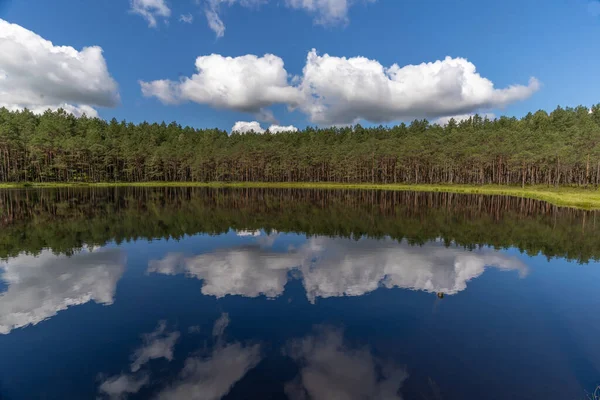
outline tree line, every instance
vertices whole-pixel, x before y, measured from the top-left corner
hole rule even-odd
[[[492,120],[477,115],[458,122],[452,119],[444,126],[420,120],[391,127],[335,127],[318,129],[310,127],[298,132],[229,134],[220,129],[196,129],[172,123],[135,124],[122,121],[83,117],[77,118],[63,110],[36,115],[29,111],[10,111],[0,108],[0,182],[67,182],[226,181],[382,183],[495,184],[598,185],[600,181],[600,104],[592,107],[558,108],[550,113],[543,111],[528,114],[521,119],[504,117]]]
[[[50,249],[56,253],[71,254],[84,246],[102,246],[109,242],[119,243],[140,240],[168,239],[177,240],[200,233],[216,235],[235,230],[259,230],[357,239],[361,237],[380,238],[388,237],[414,245],[440,240],[447,246],[456,245],[470,250],[488,246],[499,249],[517,248],[530,255],[542,254],[548,257],[559,257],[584,263],[593,260],[599,260],[600,212],[557,207],[541,201],[514,197],[437,193],[385,191],[289,189],[256,189],[168,187],[155,188],[137,187],[99,188],[95,187],[30,190],[0,190],[0,259],[15,256],[22,252],[37,254],[43,249]]]

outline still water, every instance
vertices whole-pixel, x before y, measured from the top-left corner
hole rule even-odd
[[[0,399],[434,399],[585,399],[600,383],[600,213],[555,207],[543,202],[496,196],[354,191],[170,188],[0,190]]]

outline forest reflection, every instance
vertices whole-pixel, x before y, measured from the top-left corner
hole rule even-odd
[[[258,230],[350,238],[390,238],[417,246],[434,240],[472,250],[480,247],[507,248],[514,247],[531,255],[540,254],[584,262],[600,259],[600,246],[596,245],[600,227],[596,222],[598,212],[557,207],[541,201],[503,196],[387,191],[280,189],[225,189],[170,187],[157,188],[122,187],[118,188],[84,188],[0,190],[0,258],[15,256],[23,252],[38,254],[45,248],[57,253],[70,254],[86,246],[101,246],[111,241],[120,242],[142,239],[175,238],[201,233],[222,234],[232,229],[250,234]]]

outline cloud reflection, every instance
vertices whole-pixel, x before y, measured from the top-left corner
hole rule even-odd
[[[216,347],[208,357],[191,357],[186,360],[185,365],[176,382],[158,394],[157,399],[162,400],[215,400],[220,399],[228,393],[235,383],[241,379],[248,371],[258,364],[261,358],[260,345],[245,346],[237,342]]]
[[[169,254],[162,260],[150,262],[148,272],[170,275],[183,274],[203,280],[202,294],[220,297],[228,295],[241,295],[247,297],[256,297],[263,295],[270,297],[276,297],[282,293],[286,283],[289,270],[303,261],[304,257],[301,253],[274,253],[256,246],[250,246],[234,249],[225,249],[187,259],[181,254]]]
[[[288,354],[298,363],[300,370],[298,376],[292,381],[285,384],[285,391],[290,400],[322,400],[337,399],[341,400],[376,399],[402,399],[398,392],[403,382],[408,377],[405,369],[388,360],[384,360],[373,356],[368,347],[352,348],[345,344],[342,331],[332,327],[320,326],[315,329],[315,333],[300,339],[292,340],[288,346]]]
[[[93,251],[85,249],[71,256],[55,255],[49,250],[44,250],[37,256],[23,254],[0,262],[1,279],[7,286],[7,290],[0,294],[0,334],[8,334],[14,329],[36,324],[55,315],[60,311],[72,306],[93,301],[100,304],[109,305],[113,303],[117,283],[123,274],[125,266],[125,258],[120,250],[105,250]]]
[[[146,373],[141,373],[136,375],[130,374],[123,374],[108,378],[108,379],[101,383],[99,390],[102,394],[106,395],[108,398],[117,400],[124,399],[130,394],[136,393],[143,387],[149,384],[149,375]]]
[[[156,330],[151,333],[143,335],[143,346],[136,350],[133,356],[133,361],[131,365],[131,370],[134,372],[138,371],[142,365],[153,359],[165,358],[170,362],[173,358],[173,348],[180,335],[178,331],[172,332],[168,332],[166,329],[166,321],[160,321]]]
[[[236,382],[240,380],[248,371],[256,366],[261,360],[261,348],[259,344],[255,344],[246,346],[238,342],[226,344],[223,339],[224,332],[230,322],[228,314],[224,313],[214,324],[213,329],[215,344],[211,352],[206,356],[194,356],[186,359],[184,367],[176,381],[163,390],[155,398],[159,400],[215,400],[220,399],[228,393]]]
[[[282,294],[291,272],[297,270],[305,288],[309,301],[313,302],[318,298],[364,295],[381,287],[391,288],[396,287],[435,293],[440,292],[451,295],[467,289],[467,282],[481,275],[489,267],[505,270],[516,270],[522,276],[527,275],[527,266],[518,259],[489,249],[472,251],[456,247],[447,248],[440,243],[431,242],[422,246],[412,246],[403,241],[366,239],[355,241],[350,239],[318,237],[309,240],[298,249],[282,253],[272,251],[258,245],[226,249],[187,258],[179,254],[169,254],[162,260],[150,262],[148,272],[172,275],[183,274],[203,280],[202,294],[220,297],[231,295],[240,295],[248,297],[266,296],[271,299]]]
[[[228,314],[224,312],[215,322],[212,330],[214,343],[210,352],[205,354],[199,354],[189,357],[185,360],[183,368],[175,380],[162,389],[152,398],[160,400],[215,400],[220,399],[228,393],[236,382],[240,380],[248,371],[256,366],[262,359],[260,344],[244,345],[239,342],[225,343],[223,336],[226,329],[230,322]],[[150,359],[164,358],[170,361],[173,359],[173,350],[180,333],[167,331],[165,321],[160,321],[157,328],[154,332],[142,335],[144,344],[135,351],[132,357],[133,361],[130,367],[132,373],[126,372],[105,379],[99,386],[99,394],[110,399],[125,399],[130,395],[138,393],[143,387],[153,384],[149,368],[141,369]]]
[[[111,399],[125,399],[130,394],[135,394],[143,387],[150,383],[150,376],[148,371],[140,371],[140,368],[153,359],[165,358],[169,361],[173,361],[173,350],[176,342],[180,335],[178,331],[172,332],[167,331],[166,325],[166,321],[159,321],[157,328],[153,332],[142,335],[143,345],[136,350],[131,357],[133,361],[130,368],[133,373],[124,372],[106,379],[99,385],[99,392]]]

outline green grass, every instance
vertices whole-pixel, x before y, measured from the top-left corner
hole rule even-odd
[[[332,189],[392,190],[434,192],[444,192],[474,194],[505,195],[542,200],[556,205],[584,209],[600,209],[600,190],[592,187],[588,188],[564,186],[557,187],[539,186],[527,186],[523,189],[519,186],[484,185],[480,186],[474,185],[435,185],[387,184],[354,184],[332,183],[278,183],[256,182],[234,182],[230,183],[216,182],[205,183],[201,182],[157,182],[123,183],[20,183],[0,184],[0,188],[21,188],[25,187],[46,188],[69,187],[105,187],[128,186],[155,187],[217,187],[262,188]]]

